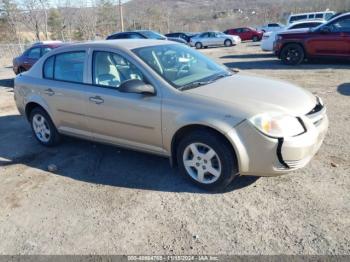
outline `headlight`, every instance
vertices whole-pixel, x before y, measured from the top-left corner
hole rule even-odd
[[[296,117],[291,116],[287,115],[271,114],[262,114],[253,117],[249,120],[257,129],[263,133],[268,136],[277,138],[282,137],[290,137],[298,135],[305,131],[303,126]]]

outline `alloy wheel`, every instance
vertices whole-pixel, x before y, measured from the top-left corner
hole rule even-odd
[[[218,180],[221,174],[222,169],[221,165],[221,161],[217,153],[209,146],[205,144],[201,143],[192,143],[185,148],[183,155],[183,160],[184,166],[189,176],[190,176],[195,180],[203,184],[209,184],[213,183]]]
[[[51,131],[49,125],[47,121],[43,116],[39,114],[35,114],[32,121],[33,129],[36,136],[40,141],[45,143],[49,141],[51,136]]]

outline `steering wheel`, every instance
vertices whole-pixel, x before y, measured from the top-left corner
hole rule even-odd
[[[179,77],[181,74],[182,73],[188,72],[190,68],[191,67],[187,64],[185,64],[181,66],[180,67],[176,75],[176,77]]]

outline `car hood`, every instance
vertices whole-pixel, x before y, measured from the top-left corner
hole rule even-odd
[[[224,104],[229,105],[233,107],[240,112],[245,112],[246,117],[268,112],[279,112],[289,114],[295,116],[299,116],[307,114],[315,107],[316,101],[316,97],[309,92],[301,88],[286,82],[263,78],[248,74],[238,73],[234,75],[220,79],[210,84],[185,91],[187,92],[220,101]]]

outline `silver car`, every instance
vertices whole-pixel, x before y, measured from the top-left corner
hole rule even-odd
[[[241,43],[241,39],[239,36],[229,35],[225,34],[221,32],[213,31],[215,32],[204,32],[192,37],[190,41],[190,46],[198,48],[196,49],[200,49],[204,47],[217,46],[225,46],[227,47]]]
[[[231,71],[189,47],[168,41],[148,40],[112,40],[106,41],[74,44],[56,49],[45,55],[27,72],[15,77],[15,99],[19,112],[28,119],[36,139],[45,146],[52,146],[58,143],[62,134],[115,145],[168,157],[173,165],[177,165],[184,176],[208,190],[219,190],[225,187],[238,175],[272,176],[285,173],[305,166],[320,147],[327,131],[328,123],[325,107],[321,99],[303,89],[287,83]]]

